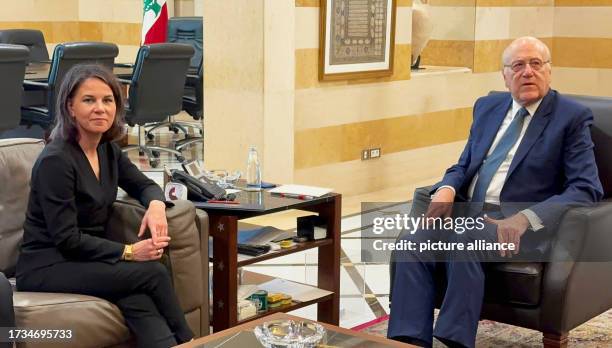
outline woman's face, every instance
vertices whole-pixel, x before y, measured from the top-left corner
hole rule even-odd
[[[111,88],[103,81],[97,78],[89,78],[80,85],[73,98],[69,101],[68,106],[71,115],[75,120],[79,134],[82,136],[100,136],[105,132],[110,129],[114,121],[116,112],[116,106],[114,97]]]

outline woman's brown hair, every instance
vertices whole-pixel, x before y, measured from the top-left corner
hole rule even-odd
[[[80,64],[71,68],[66,74],[61,84],[57,98],[55,114],[55,124],[49,137],[50,141],[57,139],[74,142],[78,142],[79,135],[75,119],[70,114],[68,106],[71,100],[76,94],[83,82],[90,78],[96,78],[106,83],[112,91],[116,107],[116,113],[112,126],[102,136],[101,142],[105,142],[117,140],[122,137],[123,133],[125,107],[120,85],[113,73],[103,66],[95,64]]]

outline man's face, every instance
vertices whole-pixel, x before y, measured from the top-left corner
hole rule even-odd
[[[523,106],[528,106],[542,98],[548,93],[550,87],[551,77],[551,68],[542,54],[535,44],[528,42],[516,47],[511,53],[509,61],[504,62],[505,65],[509,65],[512,67],[504,67],[502,71],[506,87],[507,87],[516,101]]]

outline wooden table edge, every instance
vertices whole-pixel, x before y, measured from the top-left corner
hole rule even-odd
[[[284,313],[276,313],[245,323],[244,323],[210,335],[199,338],[191,342],[188,342],[175,347],[180,348],[194,348],[218,339],[243,331],[251,331],[256,326],[272,320],[287,319],[298,321],[306,320],[318,323],[330,331],[337,332],[356,337],[364,338],[371,341],[388,345],[390,347],[398,347],[402,348],[415,346],[373,335],[340,327],[325,323],[311,320]]]

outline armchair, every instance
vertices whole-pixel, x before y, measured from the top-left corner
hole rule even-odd
[[[612,237],[609,232],[612,221],[612,146],[612,98],[581,96],[569,96],[593,110],[594,122],[591,131],[599,174],[604,190],[604,202],[596,207],[570,208],[562,218],[552,244],[550,262],[517,262],[492,264],[486,272],[485,298],[481,318],[542,331],[544,347],[567,347],[568,333],[579,325],[612,308],[612,272]],[[415,191],[411,215],[418,216],[426,211],[430,203],[429,188],[425,187]],[[444,294],[445,280],[444,274],[438,274],[436,278],[438,307]],[[394,271],[397,266],[392,253],[390,263],[391,290],[393,286]]]
[[[13,289],[11,307],[11,297],[0,291],[0,308],[14,308],[15,327],[48,327],[73,329],[75,339],[69,342],[69,347],[133,347],[135,342],[131,337],[121,313],[115,305],[100,298],[75,294],[27,292],[20,292]],[[175,206],[167,211],[169,233],[172,239],[167,255],[161,260],[170,270],[179,302],[194,333],[197,337],[209,334],[208,287],[208,216],[202,210],[196,210],[189,201],[177,201]],[[14,288],[15,265],[23,232],[22,228],[28,198],[30,174],[34,162],[44,145],[40,139],[8,139],[0,141],[0,180],[13,184],[0,186],[0,289],[7,289],[6,277]],[[137,238],[136,234],[145,209],[134,200],[128,199],[115,202],[108,228],[114,234],[108,237],[123,242],[134,242]],[[19,344],[20,348],[67,346],[67,342],[49,343],[28,343]]]

